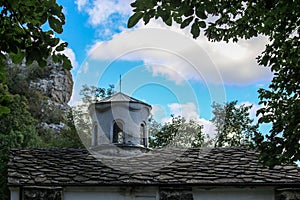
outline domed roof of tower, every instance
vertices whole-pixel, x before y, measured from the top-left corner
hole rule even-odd
[[[150,107],[152,106],[144,102],[129,96],[121,92],[119,92],[109,97],[104,98],[97,102],[98,103],[106,103],[119,102],[123,102],[138,103],[143,104]]]

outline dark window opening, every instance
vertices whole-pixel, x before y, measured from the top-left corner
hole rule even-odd
[[[167,188],[160,188],[159,195],[160,196],[159,199],[162,200],[193,200],[193,197],[192,188],[188,188],[174,187],[169,187]]]
[[[42,199],[53,200],[61,200],[62,198],[62,189],[60,188],[23,188],[22,190],[21,199],[24,200]]]
[[[115,121],[113,125],[113,143],[125,143],[125,137],[123,129],[123,124],[121,122]]]
[[[140,130],[141,134],[141,144],[144,146],[146,146],[146,129],[145,124],[141,124]]]
[[[98,144],[98,127],[96,124],[94,127],[93,133],[94,133],[93,137],[94,136],[93,140],[94,138],[94,146],[97,146]]]

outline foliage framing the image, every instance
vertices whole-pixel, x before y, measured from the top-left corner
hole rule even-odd
[[[6,84],[0,84],[0,91],[2,99],[2,102],[7,102],[6,105],[11,112],[3,113],[0,117],[0,199],[9,199],[9,190],[7,186],[7,166],[9,151],[12,148],[50,147],[65,147],[76,148],[83,147],[73,123],[72,113],[67,110],[62,110],[60,105],[55,105],[48,96],[45,96],[42,92],[30,87],[30,82],[43,78],[48,77],[50,72],[48,67],[41,68],[37,63],[33,63],[33,64],[24,68],[24,66],[12,64],[5,67],[6,75]],[[55,129],[44,127],[47,124],[65,125],[60,131],[56,131]]]
[[[9,74],[6,70],[8,63],[12,62],[17,65],[23,62],[27,66],[36,61],[39,67],[46,67],[47,60],[50,56],[55,63],[61,62],[65,69],[71,69],[71,62],[62,52],[67,46],[67,42],[62,42],[54,35],[64,32],[62,27],[65,23],[65,17],[62,11],[62,6],[58,5],[55,0],[0,0],[0,93],[0,123],[2,127],[0,135],[0,169],[1,173],[0,184],[0,195],[2,199],[9,199],[9,192],[7,186],[7,165],[9,150],[14,147],[27,147],[38,146],[42,143],[41,139],[37,133],[36,126],[37,122],[29,111],[28,105],[29,105],[24,93],[28,92],[25,88],[21,87],[20,92],[23,94],[11,94],[10,91],[18,88],[12,88],[12,83],[16,85],[23,82],[18,80],[15,82],[16,76],[12,82],[7,81]]]
[[[132,27],[142,20],[147,24],[152,18],[156,19],[161,18],[164,23],[171,26],[173,22],[180,24],[181,28],[189,27],[193,38],[198,38],[201,30],[204,31],[204,35],[211,41],[231,41],[236,42],[240,39],[248,39],[262,35],[267,36],[269,40],[269,44],[257,59],[259,65],[269,67],[274,74],[274,76],[268,89],[259,89],[259,94],[260,102],[264,107],[257,112],[260,116],[259,123],[271,123],[272,127],[269,133],[265,136],[261,134],[256,136],[255,140],[261,152],[261,157],[263,162],[270,166],[283,163],[291,163],[300,160],[300,69],[299,63],[300,45],[300,1],[286,1],[284,0],[268,1],[262,0],[254,1],[200,0],[137,0],[131,4],[134,14],[128,19],[128,28]]]
[[[15,64],[19,64],[23,61],[25,61],[27,66],[36,61],[40,67],[45,67],[48,58],[51,56],[54,62],[62,62],[65,69],[71,69],[71,63],[67,56],[61,52],[69,45],[65,42],[60,42],[60,39],[55,36],[55,33],[59,34],[63,32],[63,26],[65,23],[65,17],[62,11],[62,6],[58,5],[55,0],[42,0],[44,1],[36,0],[0,0],[0,81],[1,83],[5,82],[5,75],[6,73],[5,68],[8,57]],[[0,115],[9,112],[9,108],[3,100],[8,98],[0,93]]]
[[[62,6],[58,5],[55,0],[45,0],[41,1],[37,0],[12,0],[8,1],[2,0],[0,2],[1,13],[0,18],[1,35],[0,44],[0,59],[5,61],[5,54],[7,53],[15,64],[20,64],[25,57],[26,61],[26,65],[30,65],[34,60],[38,62],[40,66],[46,66],[46,59],[50,56],[52,56],[54,61],[63,61],[65,69],[71,69],[71,64],[68,58],[64,55],[60,53],[67,46],[67,42],[59,43],[60,39],[55,37],[54,33],[60,34],[64,31],[62,27],[65,23],[65,17],[62,11]],[[46,25],[50,26],[47,31],[41,27]]]
[[[28,111],[27,102],[25,97],[18,95],[10,95],[11,99],[11,103],[7,107],[12,111],[0,116],[0,175],[0,195],[1,199],[9,199],[9,191],[7,185],[7,165],[9,154],[9,150],[12,148],[17,148],[32,147],[38,145],[40,141],[35,128],[35,120]]]

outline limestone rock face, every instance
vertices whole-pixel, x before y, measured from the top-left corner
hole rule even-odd
[[[24,58],[21,64],[14,64],[7,55],[7,66],[12,77],[17,75],[16,84],[21,84],[15,88],[24,87],[18,90],[36,90],[41,93],[36,96],[32,96],[32,99],[28,98],[28,101],[33,102],[30,112],[34,112],[33,116],[38,116],[37,120],[38,120],[37,128],[45,130],[49,130],[55,133],[60,133],[64,129],[68,128],[66,124],[64,124],[67,119],[67,115],[69,114],[70,108],[68,104],[72,95],[73,83],[72,75],[70,71],[63,68],[63,65],[60,63],[54,63],[51,58],[47,60],[47,65],[44,67],[40,67],[37,62],[33,62],[30,66],[26,66],[26,62]],[[39,99],[34,99],[35,98],[41,98]]]
[[[47,66],[45,66],[49,68],[49,73],[51,74],[45,78],[38,79],[30,83],[30,87],[38,90],[42,92],[42,94],[50,98],[53,103],[58,105],[67,105],[72,95],[73,81],[70,71],[66,70],[62,67],[62,64],[54,63],[53,61],[49,60]]]
[[[46,70],[45,68],[46,74],[40,78],[35,79],[30,81],[30,88],[40,91],[43,95],[49,98],[46,108],[40,111],[43,112],[51,118],[56,118],[52,115],[60,115],[60,119],[66,119],[67,115],[70,110],[70,106],[68,104],[72,95],[73,81],[71,72],[63,68],[62,64],[58,63],[54,63],[50,58],[47,63]],[[55,121],[41,122],[37,127],[56,133],[60,133],[64,129],[68,127],[65,124],[56,120]],[[59,114],[56,113],[59,112]]]

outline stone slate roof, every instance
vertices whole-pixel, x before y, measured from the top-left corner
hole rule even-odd
[[[81,186],[124,185],[178,185],[219,186],[239,186],[244,185],[253,186],[257,186],[261,185],[266,186],[300,186],[300,169],[296,166],[276,166],[273,170],[265,167],[258,163],[257,159],[258,153],[244,148],[191,148],[189,149],[166,149],[154,151],[130,158],[119,158],[105,157],[100,161],[93,157],[86,149],[15,149],[11,150],[10,159],[8,165],[8,184],[11,186]]]
[[[97,102],[98,103],[104,103],[121,102],[126,102],[139,103],[144,104],[150,107],[151,107],[150,105],[144,102],[129,96],[121,92],[119,92],[109,97],[104,98]]]

